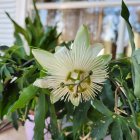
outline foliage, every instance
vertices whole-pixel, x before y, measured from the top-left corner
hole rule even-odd
[[[13,46],[10,47],[6,46],[0,46],[0,50],[4,53],[0,57],[0,120],[3,120],[4,116],[7,115],[9,119],[13,121],[13,126],[15,126],[15,128],[18,128],[17,124],[17,120],[20,120],[23,124],[28,117],[28,115],[30,110],[35,110],[36,114],[42,114],[42,111],[46,110],[46,106],[44,110],[40,110],[41,105],[37,104],[40,102],[43,104],[42,98],[47,95],[42,96],[41,98],[39,94],[40,92],[41,94],[42,90],[32,85],[34,81],[44,73],[41,69],[40,71],[40,66],[38,65],[30,52],[31,49],[36,47],[44,49],[53,52],[58,43],[58,39],[60,35],[56,32],[56,27],[43,27],[37,10],[34,3],[35,13],[33,20],[29,17],[28,16],[25,20],[25,28],[23,28],[19,25],[12,19],[8,13],[6,13],[7,15],[10,19],[14,26],[15,30],[14,34],[15,38],[15,42]],[[37,123],[36,123],[40,128],[43,127],[41,131],[43,131],[44,127],[44,122],[42,123],[38,123],[38,119],[39,118],[35,119]],[[40,133],[38,133],[34,136],[38,138],[40,136],[36,136]],[[44,113],[44,117],[46,115],[45,111]],[[35,127],[35,131],[37,130]],[[40,115],[35,115],[38,116]]]
[[[36,15],[33,20],[28,16],[25,21],[26,25],[26,29],[21,27],[7,14],[15,26],[15,34],[16,42],[12,47],[2,46],[0,48],[4,53],[4,55],[0,57],[0,97],[0,119],[2,120],[5,114],[6,115],[10,116],[16,129],[17,127],[17,119],[23,122],[28,118],[29,111],[32,110],[35,112],[35,119],[34,140],[43,140],[43,137],[45,125],[45,118],[51,117],[51,119],[48,130],[50,131],[54,140],[76,140],[89,138],[99,140],[103,139],[107,135],[111,135],[112,140],[140,140],[140,85],[139,87],[140,80],[140,65],[139,56],[140,51],[136,47],[134,43],[134,37],[131,25],[129,22],[129,12],[124,2],[122,0],[122,10],[121,14],[126,22],[129,34],[132,48],[132,54],[130,58],[123,58],[115,60],[111,60],[108,65],[109,78],[105,83],[102,92],[93,100],[80,103],[78,107],[74,107],[70,102],[59,101],[52,105],[50,99],[51,90],[38,88],[32,85],[37,78],[43,77],[46,73],[34,59],[31,53],[28,56],[24,49],[26,40],[28,46],[32,49],[37,47],[54,53],[59,36],[56,31],[56,27],[47,27],[46,29],[42,26],[37,9],[35,8]],[[84,29],[78,32],[81,43],[83,38],[88,42],[85,42],[89,47],[88,34],[84,34]],[[111,59],[107,56],[103,56],[105,63]],[[70,49],[68,43],[67,47]],[[76,40],[74,43],[77,44]]]

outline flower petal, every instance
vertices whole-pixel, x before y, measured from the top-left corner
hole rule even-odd
[[[60,47],[62,48],[58,50],[54,55],[55,59],[57,60],[57,64],[56,64],[58,68],[57,70],[60,69],[59,73],[61,73],[61,71],[66,74],[71,70],[73,69],[73,62],[70,51],[65,47]]]
[[[54,59],[54,55],[51,53],[43,50],[37,49],[33,49],[32,52],[34,56],[41,66],[46,69],[50,66],[50,63],[53,63]]]
[[[47,80],[43,79],[38,79],[32,84],[35,86],[42,88],[48,88]]]
[[[68,91],[67,88],[57,88],[59,89],[54,89],[51,94],[50,97],[52,103],[54,103],[61,99],[63,99],[65,95],[66,95]]]
[[[76,97],[75,98],[73,94],[70,94],[69,98],[71,102],[74,106],[78,106],[80,102],[81,98],[81,95],[80,94]]]
[[[74,47],[80,47],[84,45],[87,47],[91,46],[90,45],[90,38],[88,30],[86,26],[84,25],[80,27],[77,33],[76,37],[74,41]]]

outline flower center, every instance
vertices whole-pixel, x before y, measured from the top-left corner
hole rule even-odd
[[[91,80],[90,76],[92,75],[92,71],[88,72],[88,73],[81,70],[76,70],[78,69],[74,70],[70,72],[69,73],[66,79],[66,83],[70,83],[68,84],[63,84],[69,87],[67,88],[72,92],[76,93],[75,95],[79,93],[81,93],[87,90],[87,86],[90,85],[91,81]],[[83,88],[83,84],[84,82],[84,86]]]

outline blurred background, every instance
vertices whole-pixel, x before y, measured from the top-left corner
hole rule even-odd
[[[51,26],[57,26],[57,30],[62,33],[60,37],[60,42],[73,40],[77,31],[78,27],[82,24],[87,25],[90,31],[91,37],[91,43],[100,42],[104,44],[105,48],[104,53],[113,53],[113,57],[118,57],[121,55],[125,55],[129,56],[131,54],[131,50],[129,48],[129,40],[124,21],[120,17],[121,4],[120,0],[115,1],[111,0],[90,0],[84,1],[80,0],[76,1],[70,0],[37,0],[37,6],[39,10],[40,16],[44,27],[48,25]],[[8,12],[14,20],[16,20],[20,25],[24,27],[24,20],[27,15],[29,15],[33,17],[34,13],[32,4],[32,0],[0,0],[0,45],[7,45],[9,46],[13,44],[14,40],[13,32],[14,34],[14,28],[11,22],[6,15],[5,12]],[[130,13],[130,21],[133,27],[135,35],[135,42],[137,47],[140,47],[139,39],[140,25],[140,0],[126,0],[126,2],[129,6]]]

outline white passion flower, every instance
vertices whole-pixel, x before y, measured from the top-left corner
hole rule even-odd
[[[35,49],[32,52],[37,61],[38,61],[43,68],[47,70],[47,76],[41,79],[37,79],[34,83],[34,85],[43,88],[47,88],[52,89],[51,95],[51,99],[52,103],[54,103],[59,100],[70,100],[73,105],[78,106],[80,102],[85,101],[87,101],[91,99],[94,99],[97,93],[101,92],[101,91],[103,84],[107,77],[107,70],[106,66],[107,62],[111,59],[110,55],[97,56],[100,51],[102,50],[102,46],[90,47],[90,43],[88,31],[86,27],[82,26],[79,30],[76,36],[76,38],[71,48],[73,49],[69,50],[65,47],[63,47],[53,54],[43,50]]]

